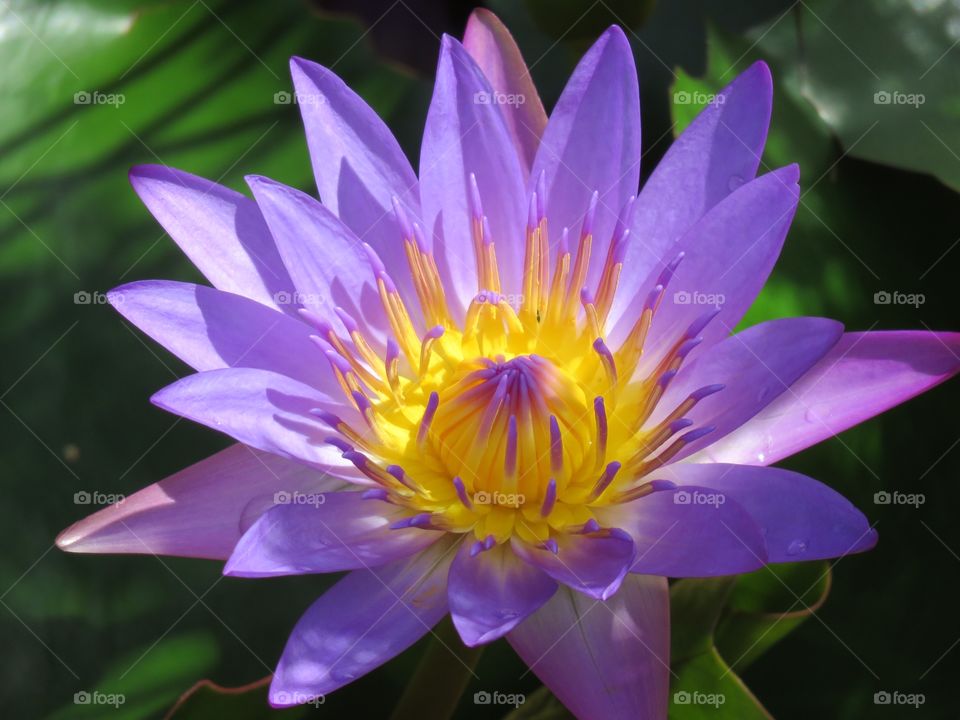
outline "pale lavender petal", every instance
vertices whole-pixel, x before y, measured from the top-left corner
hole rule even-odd
[[[951,332],[904,331],[877,331],[861,333],[846,333],[824,358],[793,385],[790,392],[783,394],[753,418],[719,442],[704,449],[689,460],[725,462],[756,465],[770,464],[833,436],[935,386],[956,374],[960,368],[960,334]]]
[[[156,406],[229,435],[240,442],[270,453],[307,463],[322,469],[335,468],[337,475],[355,478],[360,474],[339,456],[341,451],[323,442],[333,431],[309,411],[317,408],[336,413],[356,427],[363,427],[356,413],[348,414],[346,406],[318,390],[282,375],[264,370],[245,368],[230,368],[204,372],[185,377],[157,392],[151,399]]]
[[[365,498],[362,491],[289,495],[281,497],[281,502],[262,515],[241,538],[223,571],[225,575],[251,577],[334,572],[379,566],[402,559],[423,550],[442,537],[441,533],[415,528],[391,529],[390,524],[410,513],[396,505],[372,498]]]
[[[869,550],[876,544],[877,534],[864,515],[845,498],[824,484],[798,473],[776,468],[716,463],[703,464],[684,463],[670,465],[661,476],[682,486],[706,487],[734,500],[748,512],[761,529],[766,544],[769,562],[790,562],[833,558]]]
[[[496,249],[504,293],[520,293],[526,213],[526,198],[521,167],[501,112],[490,100],[492,89],[480,69],[459,42],[444,35],[433,96],[425,125],[420,162],[420,190],[425,232],[443,240],[435,243],[438,264],[447,290],[447,299],[461,315],[478,290],[469,207],[469,177],[474,174]]]
[[[723,340],[682,369],[667,389],[648,425],[652,427],[702,388],[722,383],[723,389],[699,400],[693,408],[683,413],[697,428],[714,427],[713,431],[685,446],[675,457],[675,462],[734,431],[784,392],[790,392],[790,386],[831,349],[843,335],[843,327],[839,322],[824,318],[799,317],[774,320],[758,324]]]
[[[588,282],[592,286],[599,277],[618,215],[629,198],[638,192],[641,152],[639,91],[635,65],[629,42],[621,29],[615,25],[604,33],[581,59],[551,114],[535,158],[530,179],[533,184],[544,171],[547,192],[546,209],[551,235],[556,238],[565,226],[578,233],[594,191],[598,192],[599,198],[594,224],[593,252]]]
[[[294,628],[281,657],[270,687],[270,703],[275,707],[303,704],[308,697],[326,694],[364,675],[400,653],[429,631],[447,612],[446,577],[452,556],[450,540],[444,539],[412,558],[383,567],[353,571],[335,585],[310,607]]]
[[[522,559],[538,568],[557,581],[597,599],[606,599],[615,593],[629,569],[634,552],[634,544],[629,534],[616,528],[609,528],[597,532],[586,534],[562,534],[557,539],[557,552],[545,547],[537,547],[515,538],[512,542],[513,551]]]
[[[636,556],[630,572],[671,577],[708,577],[749,572],[762,566],[767,560],[766,546],[759,527],[747,511],[733,499],[706,487],[688,486],[674,491],[660,491],[622,505],[616,505],[598,510],[597,517],[601,522],[614,523],[630,532],[636,546]],[[650,477],[672,480],[669,465]]]
[[[792,165],[763,175],[741,187],[716,205],[678,241],[676,249],[685,253],[666,289],[664,298],[655,315],[644,350],[646,368],[657,361],[666,347],[675,342],[698,319],[712,309],[719,309],[719,313],[700,334],[704,341],[690,354],[692,358],[732,332],[763,286],[778,257],[798,203],[799,194],[797,165]],[[635,318],[626,316],[611,335],[615,338],[624,336]],[[652,290],[657,281],[651,277],[644,292]]]
[[[624,314],[631,315],[630,308],[642,305],[644,280],[660,265],[673,259],[679,249],[674,247],[679,238],[711,208],[737,188],[755,177],[765,142],[770,119],[773,88],[769,68],[759,60],[741,74],[704,109],[672,144],[645,184],[636,201],[620,287],[609,316],[610,326],[615,325]]]
[[[517,151],[524,172],[528,174],[548,118],[517,44],[508,30],[495,14],[484,8],[478,8],[471,13],[464,33],[463,46],[477,63],[490,83],[492,90],[501,98],[497,103]]]
[[[260,176],[248,176],[247,181],[276,240],[279,251],[298,292],[289,300],[296,305],[303,305],[343,330],[334,308],[341,307],[356,320],[361,330],[383,350],[388,325],[374,280],[373,270],[360,241],[341,221],[316,200],[297,190]]]
[[[580,720],[611,720],[618,717],[639,720],[661,720],[667,716],[670,673],[669,594],[666,578],[632,575],[625,579],[619,592],[604,603],[562,587],[547,604],[508,635],[509,642],[524,662],[565,706]]]
[[[325,365],[316,345],[308,339],[314,331],[304,323],[247,298],[203,286],[171,281],[141,281],[118,287],[108,293],[109,302],[127,319],[175,355],[198,371],[235,367],[247,367],[271,370],[329,392],[337,392],[336,380]]]
[[[490,642],[504,635],[547,602],[557,589],[557,583],[539,569],[519,559],[505,543],[473,555],[473,544],[468,538],[462,545],[451,566],[448,582],[448,595],[452,619],[465,645],[474,646]]]
[[[295,56],[291,61],[291,71],[305,128],[307,141],[320,198],[326,207],[342,221],[354,234],[372,246],[395,275],[394,279],[406,297],[413,297],[413,289],[401,240],[400,228],[392,209],[392,199],[395,195],[414,219],[419,217],[418,181],[410,164],[390,130],[372,108],[328,68]]]
[[[242,295],[276,308],[275,295],[292,292],[293,284],[255,202],[239,193],[206,179],[160,165],[139,165],[130,170],[130,181],[135,191],[160,224],[213,286],[225,291]]]
[[[235,445],[195,464],[75,523],[58,535],[57,544],[62,550],[81,553],[130,553],[181,556],[227,560],[243,533],[262,511],[271,506],[277,493],[334,491],[345,486],[345,481],[322,473],[313,468],[241,445]]]

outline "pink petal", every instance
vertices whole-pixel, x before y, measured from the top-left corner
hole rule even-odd
[[[493,92],[501,95],[505,101],[498,103],[524,171],[528,175],[547,121],[547,117],[541,101],[520,51],[510,32],[495,14],[484,8],[478,8],[471,13],[463,38],[463,46],[477,63],[489,82]]]

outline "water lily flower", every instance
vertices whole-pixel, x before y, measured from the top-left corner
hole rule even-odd
[[[291,65],[320,199],[258,175],[246,178],[254,199],[184,172],[154,165],[133,168],[134,190],[213,287],[166,281],[134,282],[109,293],[117,311],[197,371],[154,394],[155,405],[226,434],[238,443],[73,525],[58,537],[59,547],[73,552],[152,553],[224,560],[226,575],[254,578],[303,573],[347,572],[305,614],[293,630],[272,680],[270,703],[284,707],[335,690],[410,647],[449,612],[464,642],[472,646],[503,638],[578,718],[666,718],[669,677],[669,578],[744,573],[771,563],[838,557],[872,548],[877,537],[864,515],[824,483],[770,465],[942,382],[960,368],[960,334],[913,331],[846,333],[836,320],[811,317],[777,319],[733,332],[774,267],[799,200],[798,167],[757,173],[770,117],[772,80],[763,62],[748,68],[713,100],[674,143],[639,192],[641,146],[638,80],[629,42],[619,27],[609,28],[581,59],[548,120],[515,43],[493,14],[474,13],[463,43],[444,37],[416,175],[386,125],[334,72],[297,57]]]

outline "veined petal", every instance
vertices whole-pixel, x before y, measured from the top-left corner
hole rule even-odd
[[[275,672],[269,695],[271,706],[280,707],[305,703],[309,697],[326,694],[358,678],[399,654],[429,631],[447,613],[446,577],[452,556],[452,542],[444,539],[414,557],[384,567],[352,571],[329,590],[309,608],[293,630]]]
[[[488,80],[494,93],[502,97],[503,101],[497,102],[525,173],[528,174],[547,121],[547,117],[541,101],[520,51],[511,34],[495,14],[484,8],[478,8],[471,13],[464,33],[463,46],[477,63]]]
[[[388,268],[406,268],[400,229],[392,209],[392,197],[396,196],[414,218],[420,217],[417,177],[391,131],[372,108],[329,69],[300,57],[293,57],[290,66],[306,133],[308,147],[320,197],[324,205],[358,237],[375,249]],[[413,297],[413,288],[407,272],[397,272],[395,280],[406,297]]]
[[[773,89],[769,68],[761,61],[757,61],[717,95],[672,144],[645,184],[636,201],[624,266],[630,270],[622,275],[618,293],[609,316],[611,326],[633,307],[643,304],[643,283],[658,266],[673,259],[678,249],[673,246],[707,211],[740,186],[754,178],[761,159],[770,119]]]
[[[223,571],[225,575],[251,577],[334,572],[379,566],[407,557],[424,549],[440,538],[441,533],[415,528],[390,529],[390,523],[408,514],[397,506],[375,499],[363,498],[362,491],[325,493],[302,497],[302,501],[276,505],[261,516],[241,538]]]
[[[767,551],[760,528],[750,515],[736,500],[709,488],[690,485],[678,490],[656,492],[634,501],[601,509],[596,513],[600,522],[617,524],[631,534],[636,546],[636,556],[630,572],[671,577],[706,577],[751,572],[767,562]],[[657,477],[671,480],[672,465],[668,465],[658,472]]]
[[[216,288],[245,296],[269,306],[292,312],[292,308],[279,307],[274,298],[279,293],[292,293],[293,285],[256,203],[239,193],[213,182],[185,172],[158,165],[139,165],[130,170],[131,185],[149,210],[191,261]]]
[[[752,419],[720,441],[691,457],[691,461],[709,461],[761,465],[770,464],[833,436],[937,385],[956,374],[960,368],[960,333],[920,331],[876,331],[845,334],[833,349],[791,387],[791,392],[783,394]]]
[[[448,595],[452,619],[465,645],[474,646],[490,642],[504,635],[547,602],[557,589],[557,583],[539,569],[519,559],[505,543],[475,554],[471,552],[473,544],[466,540],[462,545],[451,566],[448,582]]]
[[[227,434],[240,442],[270,453],[307,463],[324,470],[334,468],[337,475],[351,478],[365,484],[356,470],[341,458],[339,450],[322,442],[331,431],[309,412],[316,408],[340,413],[344,420],[358,422],[354,415],[343,416],[347,408],[320,391],[282,375],[264,370],[245,368],[229,368],[204,372],[185,377],[155,393],[151,400],[158,407]]]
[[[610,528],[595,533],[583,534],[564,534],[557,538],[557,552],[541,547],[536,547],[516,538],[512,540],[513,551],[522,559],[538,568],[559,582],[597,599],[606,599],[615,593],[630,567],[634,551],[634,544],[629,534],[616,528]]]
[[[247,367],[271,370],[318,388],[333,392],[337,389],[334,378],[318,360],[316,347],[309,339],[312,330],[304,323],[247,298],[203,286],[171,281],[141,281],[118,287],[107,294],[111,304],[127,319],[179,358],[199,371],[236,367]]]
[[[530,178],[533,184],[544,171],[547,196],[545,205],[552,235],[557,237],[565,226],[573,233],[578,232],[593,193],[598,191],[599,197],[593,228],[593,248],[588,282],[592,287],[599,277],[618,215],[629,198],[638,192],[641,153],[639,90],[634,58],[628,41],[621,28],[614,26],[606,31],[583,57],[571,76],[549,119],[536,155]]]
[[[661,720],[667,716],[669,684],[669,596],[666,578],[630,574],[624,581],[620,591],[605,601],[599,601],[562,587],[547,604],[508,635],[509,642],[526,664],[579,720],[609,720],[613,718],[630,718],[636,720]]]
[[[666,467],[662,476],[682,486],[706,487],[735,501],[746,510],[761,529],[767,548],[769,562],[791,562],[832,558],[869,550],[876,544],[877,534],[864,515],[845,498],[824,484],[801,474],[777,468],[715,463],[704,464],[682,463]]]
[[[69,552],[88,553],[127,553],[165,555],[225,560],[229,557],[242,534],[264,509],[271,506],[277,494],[297,491],[324,492],[345,487],[345,481],[322,473],[313,468],[241,445],[235,445],[195,464],[75,523],[57,536],[57,546]]]
[[[713,307],[720,311],[701,334],[703,341],[690,355],[691,359],[731,333],[761,290],[779,255],[799,201],[798,168],[794,164],[761,176],[743,186],[718,203],[677,242],[676,249],[685,255],[669,283],[650,330],[644,350],[647,365],[656,361],[666,346],[674,341],[697,319]],[[614,341],[627,332],[623,322],[613,332]],[[657,278],[650,278],[645,293],[653,289]]]
[[[378,295],[369,261],[358,238],[335,216],[316,200],[297,190],[260,176],[248,176],[247,181],[276,240],[279,251],[298,292],[292,299],[295,304],[301,304],[338,327],[342,326],[334,311],[335,307],[342,307],[355,319],[368,338],[376,339],[380,350],[384,346],[387,324]]]
[[[443,37],[434,91],[425,126],[420,162],[420,189],[425,232],[443,240],[434,244],[437,260],[453,309],[461,314],[478,291],[469,206],[469,177],[474,174],[495,245],[504,293],[519,293],[523,256],[523,236],[526,218],[526,198],[521,166],[500,110],[492,102],[492,88],[480,69],[459,42],[448,36]]]
[[[701,400],[684,415],[698,427],[713,427],[714,431],[686,446],[675,456],[674,463],[734,431],[784,392],[790,393],[790,386],[828,352],[843,335],[843,327],[839,322],[825,318],[800,317],[773,320],[758,324],[719,342],[711,350],[684,367],[667,389],[656,413],[647,424],[652,427],[698,389],[711,384],[724,384],[722,390]]]

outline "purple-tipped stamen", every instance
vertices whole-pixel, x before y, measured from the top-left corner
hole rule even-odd
[[[461,502],[467,509],[472,510],[473,508],[473,504],[469,496],[465,485],[459,476],[455,476],[452,481],[452,483],[456,491],[458,497]]]
[[[540,513],[541,517],[545,518],[549,516],[555,505],[557,497],[557,484],[555,479],[551,478],[547,485],[543,502],[541,506]]]

